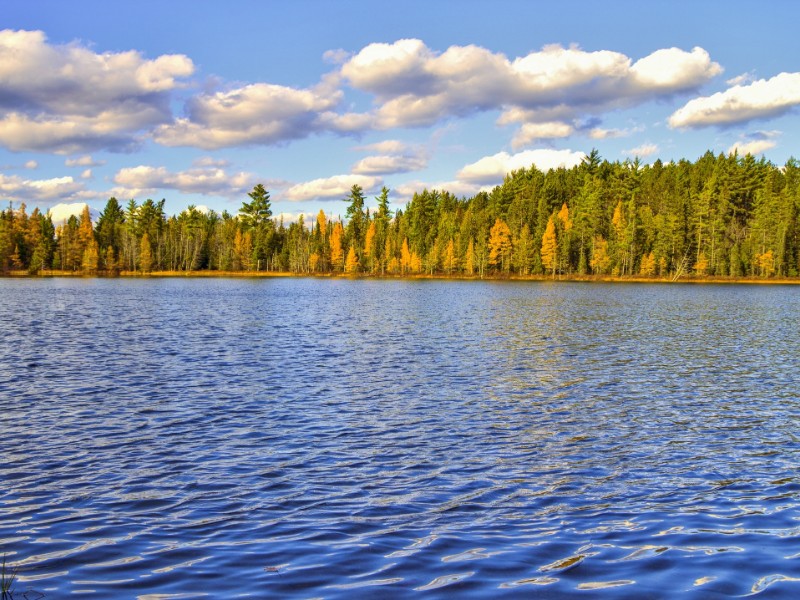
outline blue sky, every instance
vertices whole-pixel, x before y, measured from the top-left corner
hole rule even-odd
[[[402,207],[414,191],[437,186],[466,197],[500,183],[506,171],[535,163],[541,168],[573,164],[594,147],[608,160],[693,160],[706,151],[762,154],[778,165],[799,154],[800,63],[795,29],[800,13],[795,2],[552,2],[472,1],[380,2],[152,1],[122,2],[5,0],[0,18],[0,201],[43,208],[85,202],[100,211],[111,194],[122,201],[166,198],[167,213],[178,213],[191,204],[236,213],[255,183],[264,183],[272,195],[273,211],[289,220],[323,209],[333,217],[344,213],[346,191],[357,182],[372,199],[385,184],[396,207]]]

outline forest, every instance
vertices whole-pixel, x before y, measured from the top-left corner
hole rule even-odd
[[[608,162],[594,149],[579,166],[542,172],[534,166],[509,173],[501,185],[470,198],[458,198],[445,190],[420,190],[402,210],[390,210],[390,191],[383,187],[374,210],[367,209],[364,191],[355,185],[345,200],[348,205],[344,218],[333,218],[321,211],[313,222],[298,221],[287,225],[272,216],[269,192],[260,184],[253,188],[237,214],[198,211],[193,205],[177,215],[165,215],[164,200],[121,203],[112,196],[95,223],[86,208],[81,216],[55,225],[48,214],[35,209],[28,215],[25,204],[0,211],[0,269],[4,274],[58,272],[89,275],[205,271],[232,272],[277,272],[387,276],[431,275],[489,277],[532,276],[600,276],[663,278],[716,276],[774,278],[797,277],[800,270],[800,163],[792,157],[781,168],[762,158],[708,152],[695,161],[643,164],[638,160]]]

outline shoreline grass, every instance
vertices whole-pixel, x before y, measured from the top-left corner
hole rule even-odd
[[[89,274],[80,272],[53,270],[44,270],[36,274],[30,274],[26,271],[20,270],[0,274],[0,278],[49,278],[54,277],[77,278],[266,278],[309,278],[332,279],[395,280],[447,280],[470,281],[525,281],[549,283],[568,282],[597,283],[723,284],[772,285],[800,285],[800,277],[736,277],[684,275],[676,280],[670,277],[591,275],[525,275],[486,274],[482,277],[477,275],[455,274],[397,274],[299,273],[284,271],[226,271],[206,270],[184,271],[155,271],[147,273],[124,271],[114,275],[101,273]]]

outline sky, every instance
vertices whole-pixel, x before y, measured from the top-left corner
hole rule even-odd
[[[306,222],[321,209],[331,216],[344,215],[351,186],[360,184],[373,208],[382,186],[388,187],[393,208],[402,208],[417,190],[437,188],[465,198],[501,183],[506,172],[525,167],[571,167],[595,147],[607,161],[695,160],[707,151],[749,153],[781,165],[800,154],[800,46],[796,34],[800,5],[792,1],[628,2],[472,0],[337,1],[141,0],[134,2],[39,0],[4,0],[0,14],[0,202],[51,210],[55,220],[86,202],[97,215],[112,195],[121,202],[165,199],[165,212],[176,215],[191,205],[236,214],[255,184],[262,183],[270,193],[274,215],[292,221],[305,214]]]

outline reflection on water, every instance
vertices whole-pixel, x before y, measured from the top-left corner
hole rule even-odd
[[[0,548],[20,570],[16,589],[58,597],[322,597],[583,595],[617,597],[769,595],[793,597],[800,593],[798,498],[800,331],[796,325],[800,302],[793,288],[776,287],[327,280],[54,280],[0,280],[0,431],[3,437],[0,479]]]

